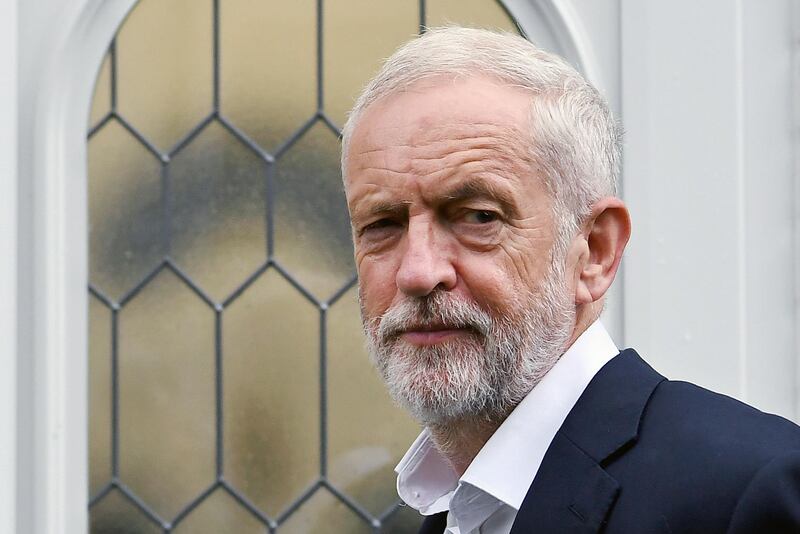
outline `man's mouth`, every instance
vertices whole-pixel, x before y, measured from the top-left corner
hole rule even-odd
[[[472,330],[463,326],[447,325],[420,325],[407,328],[402,331],[398,332],[397,336],[407,342],[419,346],[426,346],[438,344],[448,340],[454,337],[472,334]]]

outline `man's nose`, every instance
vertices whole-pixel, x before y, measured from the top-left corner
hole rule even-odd
[[[446,246],[437,237],[437,231],[434,225],[428,222],[420,223],[411,222],[408,229],[406,249],[396,276],[396,281],[398,289],[408,296],[419,297],[427,295],[437,288],[448,290],[453,288],[456,284],[457,278],[456,271]]]

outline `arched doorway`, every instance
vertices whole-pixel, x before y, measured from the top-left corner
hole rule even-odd
[[[83,148],[75,146],[78,138],[69,135],[81,121],[74,120],[88,104],[88,83],[74,80],[77,73],[91,71],[94,58],[101,54],[97,46],[113,28],[133,2],[120,0],[116,2],[72,4],[64,19],[64,31],[53,38],[62,45],[49,47],[48,56],[57,67],[49,70],[45,76],[47,82],[37,98],[43,118],[42,134],[35,143],[40,160],[51,162],[35,170],[36,178],[43,183],[42,204],[51,207],[38,235],[49,252],[43,252],[43,272],[36,278],[46,280],[46,300],[39,309],[45,320],[37,331],[44,332],[45,342],[34,347],[37,365],[32,374],[35,387],[31,389],[42,401],[34,406],[37,423],[31,431],[31,442],[42,444],[30,454],[37,459],[36,478],[30,483],[31,502],[39,501],[37,525],[80,525],[82,515],[69,503],[81,500],[75,495],[76,481],[86,464],[75,460],[85,448],[85,441],[76,437],[86,416],[81,393],[85,366],[75,363],[86,346],[79,314],[72,313],[81,307],[74,305],[72,281],[87,271],[82,261],[61,257],[60,252],[68,248],[80,259],[86,246],[84,224],[79,213],[85,204],[81,199],[85,184],[73,179],[84,175]],[[160,280],[162,276],[175,276],[185,284],[191,299],[196,297],[206,304],[199,286],[193,288],[178,264],[165,263],[150,280]],[[123,305],[96,288],[93,307],[105,297],[109,321],[114,313],[124,313]],[[142,284],[138,290],[130,292],[128,302],[136,302],[147,284]],[[217,301],[211,299],[211,316],[218,313]],[[55,483],[49,491],[35,491],[51,482]],[[117,317],[116,328],[124,327]],[[106,332],[111,335],[113,325]],[[228,132],[241,141],[235,133]]]

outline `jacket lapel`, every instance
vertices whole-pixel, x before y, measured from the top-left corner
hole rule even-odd
[[[592,533],[600,530],[620,491],[618,482],[603,469],[632,445],[637,438],[640,419],[651,394],[664,378],[647,365],[632,349],[627,349],[606,364],[591,381],[554,438],[517,515],[511,534],[535,532]]]

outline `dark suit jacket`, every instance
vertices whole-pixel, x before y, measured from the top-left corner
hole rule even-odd
[[[780,417],[768,415],[728,397],[710,392],[686,382],[669,381],[652,369],[630,348],[617,355],[594,377],[555,436],[516,518],[511,534],[536,533],[765,533],[800,533],[800,427]],[[443,533],[447,512],[426,518],[420,534]]]

